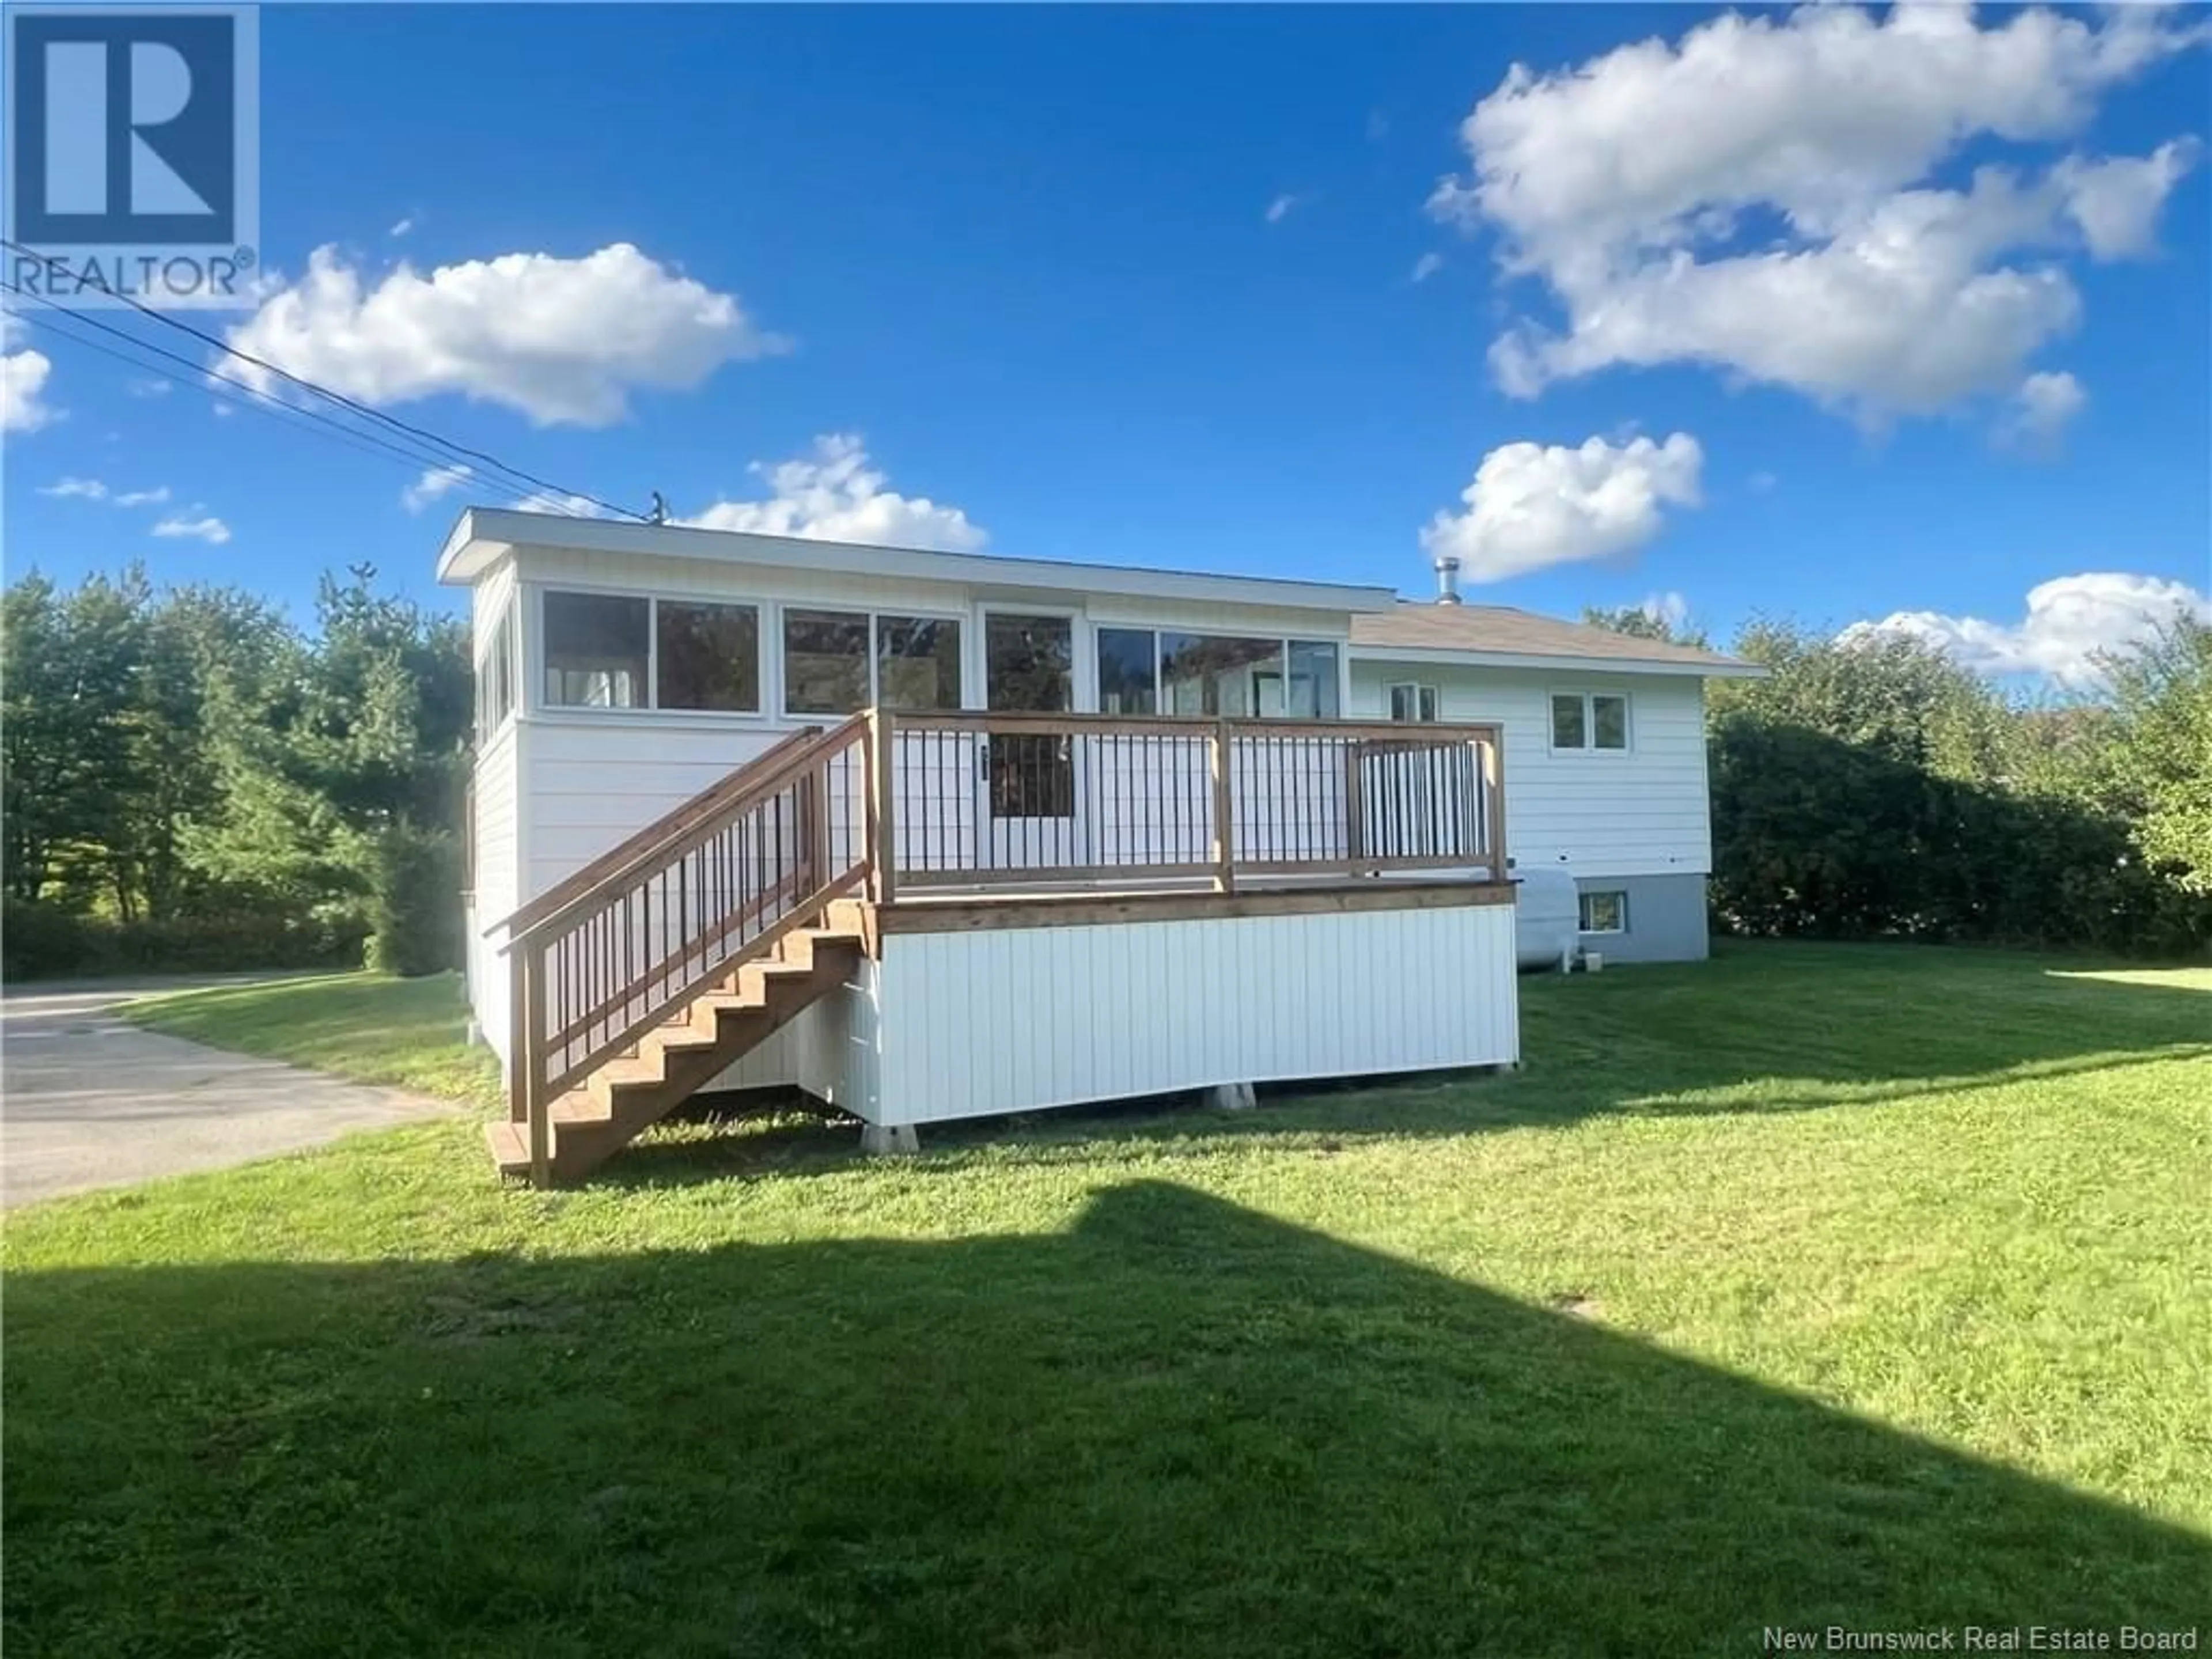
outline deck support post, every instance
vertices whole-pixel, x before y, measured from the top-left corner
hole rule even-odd
[[[1212,797],[1212,842],[1211,850],[1216,890],[1224,895],[1235,892],[1232,791],[1230,770],[1233,731],[1228,718],[1218,720],[1210,744],[1211,777]]]
[[[1481,743],[1482,779],[1486,796],[1488,859],[1491,881],[1502,883],[1510,879],[1510,862],[1507,856],[1503,745],[1504,728],[1502,723],[1495,726]]]
[[[920,1151],[917,1128],[913,1125],[883,1125],[862,1122],[860,1149],[867,1156],[903,1156],[918,1154]]]
[[[542,1189],[551,1186],[550,1106],[544,1086],[548,1053],[544,949],[539,940],[526,939],[511,965],[519,1012],[510,1063],[514,1069],[512,1091],[525,1122],[529,1153],[531,1185]]]
[[[1257,1102],[1254,1086],[1250,1082],[1237,1082],[1214,1085],[1204,1091],[1204,1103],[1211,1109],[1230,1110],[1248,1110],[1256,1109]]]

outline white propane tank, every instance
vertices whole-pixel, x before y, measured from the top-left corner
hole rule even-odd
[[[1578,946],[1579,935],[1578,889],[1570,871],[1563,866],[1536,866],[1515,872],[1516,962],[1522,970],[1560,969]]]

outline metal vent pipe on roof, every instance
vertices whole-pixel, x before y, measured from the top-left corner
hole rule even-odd
[[[1461,562],[1457,557],[1441,554],[1434,561],[1438,588],[1437,604],[1455,606],[1462,602],[1457,586]]]

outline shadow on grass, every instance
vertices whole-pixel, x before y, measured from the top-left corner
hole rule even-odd
[[[1117,1143],[1149,1142],[1157,1151],[1179,1138],[1454,1135],[1568,1123],[1599,1115],[1779,1112],[1966,1093],[2022,1079],[2083,1077],[2152,1060],[2212,1056],[2212,993],[2174,985],[2101,980],[2081,958],[1918,945],[1732,943],[1710,963],[1634,968],[1571,978],[1533,977],[1522,981],[1524,1069],[1510,1075],[1456,1073],[1263,1088],[1263,1110],[1248,1113],[1192,1110],[1192,1097],[1170,1097],[1041,1114],[923,1126],[928,1170],[950,1175],[967,1166],[960,1152],[988,1147],[995,1159],[1056,1159]],[[599,1185],[653,1187],[770,1172],[791,1174],[852,1155],[856,1136],[849,1124],[785,1116],[769,1128],[720,1136],[696,1130],[643,1139],[591,1177]],[[805,1103],[787,1091],[753,1097],[703,1097],[686,1115],[708,1121]]]
[[[1066,1233],[924,1243],[843,1243],[578,1258],[33,1272],[11,1278],[6,1382],[8,1638],[25,1653],[600,1655],[617,1653],[1205,1656],[1755,1654],[1763,1626],[1882,1628],[1942,1623],[2182,1626],[2203,1615],[2212,1540],[1612,1334],[1592,1319],[1533,1308],[1163,1183],[1106,1190]]]

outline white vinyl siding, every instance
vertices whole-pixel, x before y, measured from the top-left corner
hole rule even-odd
[[[1418,678],[1440,691],[1440,717],[1447,722],[1496,721],[1504,726],[1507,852],[1520,866],[1565,863],[1580,878],[1711,872],[1711,848],[1702,682],[1692,675],[1577,674],[1421,664]],[[1553,691],[1626,697],[1631,735],[1627,750],[1560,750],[1553,746],[1551,696]],[[1353,664],[1352,718],[1388,718],[1390,688],[1413,678],[1406,664],[1363,657]]]
[[[1185,1091],[1227,1083],[1389,1073],[1510,1062],[1519,1058],[1512,908],[1503,905],[888,936],[876,988],[878,1100],[862,1114],[885,1124],[927,1122]]]
[[[483,938],[484,930],[512,913],[522,902],[523,875],[520,863],[518,787],[522,727],[509,720],[479,747],[472,770],[474,862],[471,907],[465,919],[465,962],[471,1003],[482,1029],[502,1058],[506,1051],[508,1000],[507,959],[498,953],[502,939]]]

